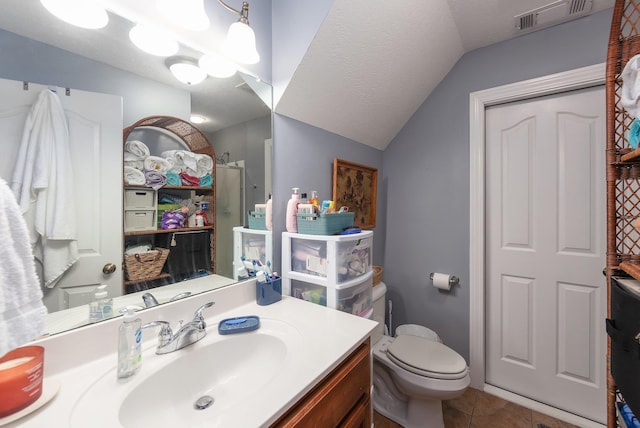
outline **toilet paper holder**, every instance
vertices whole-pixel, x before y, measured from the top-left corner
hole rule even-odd
[[[459,279],[457,276],[451,275],[449,279],[449,285],[451,286],[455,286],[459,284]],[[434,276],[434,272],[430,273],[430,279],[433,280]]]

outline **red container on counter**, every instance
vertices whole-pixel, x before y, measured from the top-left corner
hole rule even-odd
[[[27,346],[12,350],[0,358],[0,399],[0,418],[8,416],[23,409],[38,400],[42,393],[42,388],[44,365],[44,348],[40,346]]]

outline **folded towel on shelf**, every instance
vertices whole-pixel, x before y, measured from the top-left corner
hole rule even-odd
[[[12,349],[21,346],[43,334],[44,330],[44,318],[47,312],[42,302],[42,293],[39,279],[36,273],[33,255],[31,251],[29,233],[27,226],[12,192],[4,180],[0,179],[0,240],[4,243],[0,248],[0,281],[1,285],[0,290],[0,357]]]
[[[153,188],[155,190],[157,190],[165,185],[166,185],[166,176],[164,173],[156,171],[146,171],[144,174],[146,182],[146,186]]]
[[[166,184],[170,186],[181,186],[182,184],[181,178],[179,174],[179,173],[169,170],[171,171],[167,171],[166,176]]]
[[[141,141],[135,140],[130,140],[125,143],[124,150],[129,153],[133,154],[143,159],[150,156],[150,151],[147,145]]]
[[[158,172],[165,173],[170,169],[171,165],[168,161],[161,157],[153,156],[149,156],[144,159],[144,171],[154,171]]]
[[[171,150],[169,151],[165,151],[161,153],[161,157],[166,159],[171,162],[173,162],[172,170],[179,173],[182,172],[186,172],[192,175],[196,173],[198,165],[197,164],[196,154],[186,150]]]
[[[628,137],[629,145],[634,149],[638,148],[640,140],[640,119],[636,118],[632,123],[628,133]]]
[[[207,174],[211,174],[214,164],[213,159],[209,156],[205,154],[197,154],[195,155],[197,162],[197,174],[200,178]]]
[[[141,159],[139,159],[134,161],[132,160],[129,161],[127,160],[124,161],[124,166],[127,167],[127,166],[138,170],[142,172],[144,169],[144,161]]]
[[[635,55],[626,64],[621,74],[622,81],[622,85],[620,93],[620,104],[624,107],[628,114],[634,117],[639,117],[640,115],[640,62],[640,55]]]
[[[187,186],[199,186],[200,184],[200,178],[183,172],[179,174],[182,182],[182,185]]]
[[[140,170],[130,166],[124,166],[124,180],[125,184],[137,186],[142,186],[146,184],[146,179],[144,173]]]
[[[200,177],[199,186],[202,187],[212,187],[213,181],[211,174],[204,174],[206,175]]]
[[[138,169],[142,171],[144,168],[144,159],[132,153],[124,151],[124,166],[129,166]]]

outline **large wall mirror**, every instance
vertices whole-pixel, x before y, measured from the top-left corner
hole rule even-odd
[[[255,204],[264,203],[270,193],[272,136],[272,88],[248,72],[239,72],[227,79],[207,78],[201,85],[187,86],[173,79],[164,63],[164,59],[150,56],[132,47],[127,35],[131,25],[126,19],[110,14],[109,26],[97,32],[72,28],[51,15],[36,1],[9,0],[0,16],[0,48],[5,59],[0,65],[0,98],[13,101],[14,105],[0,105],[0,127],[4,126],[2,143],[4,154],[0,162],[0,176],[10,183],[22,130],[18,118],[26,116],[32,99],[40,90],[55,90],[65,105],[76,109],[74,132],[96,135],[95,129],[106,129],[105,123],[118,131],[99,136],[100,144],[87,144],[72,153],[73,161],[85,166],[74,173],[76,204],[93,209],[92,214],[79,219],[80,227],[93,232],[82,238],[97,247],[111,239],[120,253],[112,257],[117,270],[114,275],[103,272],[104,262],[94,263],[91,269],[97,273],[94,279],[84,281],[62,277],[54,287],[45,289],[45,303],[50,311],[46,334],[52,334],[89,324],[88,305],[98,285],[108,283],[109,296],[116,298],[114,316],[119,316],[119,309],[128,305],[146,307],[142,295],[148,291],[162,304],[174,298],[236,283],[233,251],[234,245],[233,229],[247,224],[247,213]],[[215,257],[216,271],[211,275],[147,290],[141,289],[125,295],[123,284],[126,279],[121,270],[124,249],[123,222],[123,129],[148,116],[168,116],[188,120],[191,113],[206,117],[209,121],[195,125],[210,141],[215,153],[216,175],[213,179],[216,192]],[[100,117],[100,109],[111,111],[111,118]],[[95,175],[97,170],[111,172],[100,179]],[[190,48],[181,47],[180,55],[191,55]],[[110,214],[100,208],[110,206]],[[95,188],[86,188],[92,182]]]

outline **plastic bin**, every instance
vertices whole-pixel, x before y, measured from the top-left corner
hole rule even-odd
[[[248,224],[250,229],[261,230],[267,230],[266,225],[266,213],[261,211],[256,211],[252,212],[249,212],[248,217]]]
[[[156,202],[155,195],[155,191],[151,189],[125,189],[124,208],[127,209],[151,209],[155,208]]]
[[[312,214],[297,214],[297,225],[298,233],[304,234],[321,235],[331,235],[338,234],[345,228],[354,225],[354,213],[346,212],[348,213]]]
[[[157,228],[156,221],[156,210],[126,210],[124,217],[124,231],[149,230],[154,230]]]

